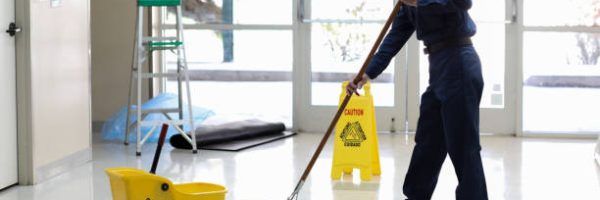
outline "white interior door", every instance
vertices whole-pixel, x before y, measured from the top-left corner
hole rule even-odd
[[[10,23],[14,21],[15,13],[14,0],[5,0],[0,2],[0,25],[2,32],[0,35],[0,189],[4,188],[17,183],[17,143],[16,120],[16,97],[15,44],[14,37],[4,30],[8,29]]]

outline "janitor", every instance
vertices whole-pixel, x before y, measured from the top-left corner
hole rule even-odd
[[[424,50],[429,60],[429,85],[421,99],[419,119],[415,139],[416,145],[413,152],[403,188],[404,194],[411,200],[426,200],[430,199],[435,188],[442,165],[447,155],[451,158],[458,180],[458,185],[456,189],[456,199],[463,200],[483,200],[488,199],[485,179],[480,152],[481,148],[479,134],[479,107],[483,86],[480,60],[473,46],[470,38],[476,33],[476,27],[468,12],[472,5],[472,0],[400,0],[404,4],[398,13],[390,30],[369,65],[365,74],[357,85],[351,83],[347,85],[348,94],[352,94],[368,80],[373,79],[380,75],[415,31],[418,39],[423,41],[426,47]]]

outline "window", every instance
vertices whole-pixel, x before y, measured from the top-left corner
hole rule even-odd
[[[184,19],[184,23],[189,24],[221,24],[254,25],[288,25],[292,24],[292,0],[202,0],[183,0]],[[168,11],[164,18],[163,22],[170,24],[174,24],[176,19],[174,9]]]
[[[524,131],[533,132],[581,132],[600,131],[600,102],[600,66],[598,62],[600,55],[600,34],[594,33],[568,32],[524,32],[523,75],[523,105]],[[551,49],[548,46],[548,41],[552,41]]]
[[[596,27],[600,25],[600,0],[524,0],[524,26],[549,26],[553,27],[568,26],[570,27],[575,26],[579,26]]]
[[[558,1],[529,0],[524,2],[523,63],[523,131],[530,133],[587,133],[600,131],[600,103],[600,62],[600,34],[596,27],[600,25],[600,0],[580,0]],[[538,6],[544,4],[544,9],[539,9]]]
[[[328,0],[326,1],[313,1],[311,8],[312,13],[311,34],[311,70],[312,74],[311,105],[338,105],[339,96],[342,91],[341,82],[352,79],[362,65],[394,4],[389,0]],[[388,68],[373,82],[371,88],[375,106],[394,106],[394,63],[392,61]]]
[[[504,108],[505,75],[505,44],[506,40],[505,25],[505,1],[489,1],[484,3],[481,2],[473,4],[473,8],[469,11],[477,27],[477,32],[473,39],[474,46],[479,55],[482,65],[482,73],[485,84],[480,105],[481,108]],[[424,93],[428,85],[428,80],[429,76],[428,71],[429,64],[427,58],[429,57],[421,51],[420,62],[420,92]],[[420,49],[425,48],[422,44]]]
[[[219,115],[241,115],[275,120],[284,122],[288,126],[292,126],[292,67],[293,63],[292,8],[292,1],[270,0],[255,0],[251,1],[235,0],[184,0],[183,4],[185,29],[184,34],[188,64],[190,71],[192,98],[193,104],[213,110]],[[167,36],[175,34],[174,24],[175,20],[174,10],[163,10],[162,18],[163,28],[161,34]],[[176,58],[174,54],[167,52],[163,54],[165,70],[176,70]],[[173,80],[168,80],[165,85],[164,91],[177,94],[177,82]]]

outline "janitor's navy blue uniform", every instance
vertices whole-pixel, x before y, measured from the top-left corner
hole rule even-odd
[[[376,78],[387,66],[391,60],[416,30],[418,39],[423,40],[429,52],[430,73],[429,86],[421,98],[420,116],[415,139],[416,145],[413,152],[410,165],[404,183],[403,192],[410,199],[430,199],[436,185],[441,166],[447,154],[449,154],[455,169],[459,183],[456,189],[456,199],[483,200],[488,198],[484,174],[480,155],[479,126],[479,107],[483,86],[480,60],[469,39],[476,31],[475,25],[467,11],[471,6],[471,0],[418,0],[417,6],[403,6],[396,17],[391,29],[369,66],[366,73],[372,79]]]

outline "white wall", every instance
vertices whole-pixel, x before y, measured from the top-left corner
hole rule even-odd
[[[136,4],[136,0],[91,0],[91,19],[92,41],[92,75],[93,121],[104,121],[120,108],[127,103],[127,99],[133,47],[135,27]]]
[[[34,137],[34,162],[39,166],[47,164],[62,157],[90,147],[90,95],[89,34],[89,23],[88,0],[63,0],[59,8],[50,8],[49,2],[32,0],[31,9],[31,54],[33,119],[35,123],[33,127]]]
[[[91,160],[91,92],[90,63],[89,59],[90,47],[89,0],[61,0],[59,7],[50,7],[50,1],[29,0],[20,4],[17,15],[25,30],[18,43],[18,52],[25,54],[19,56],[18,87],[19,101],[19,130],[20,140],[20,184],[32,184],[37,183]]]

